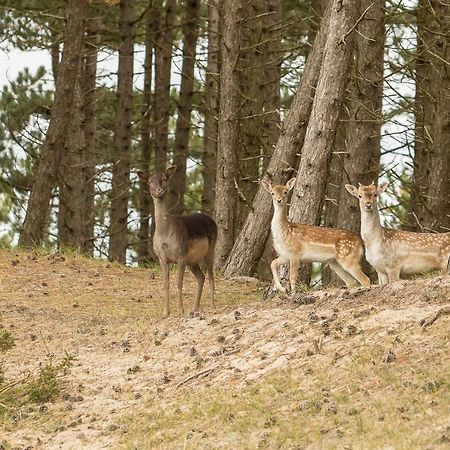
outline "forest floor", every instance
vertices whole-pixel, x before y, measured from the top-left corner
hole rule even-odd
[[[298,294],[293,300],[279,295],[268,301],[261,300],[264,286],[240,280],[217,279],[217,310],[211,311],[204,296],[205,313],[191,317],[176,317],[175,288],[173,293],[173,316],[161,321],[163,290],[161,276],[157,270],[124,267],[114,264],[73,256],[0,250],[0,448],[31,449],[176,449],[252,449],[261,448],[278,449],[359,449],[438,449],[450,446],[450,315],[443,315],[425,328],[419,323],[450,302],[450,277],[446,275],[398,282],[382,287],[328,290]],[[187,273],[185,287],[187,301],[190,306],[195,289],[193,277]]]

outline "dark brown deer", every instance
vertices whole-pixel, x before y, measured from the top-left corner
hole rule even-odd
[[[214,276],[213,265],[217,232],[217,226],[213,219],[207,215],[199,213],[182,216],[169,215],[167,201],[168,184],[176,170],[176,166],[172,166],[164,172],[158,172],[151,176],[142,170],[137,172],[138,176],[148,184],[150,193],[154,201],[155,217],[154,250],[159,259],[164,279],[166,295],[163,317],[168,317],[170,313],[169,302],[169,285],[170,263],[178,263],[177,281],[180,315],[184,315],[183,298],[182,292],[184,273],[187,265],[197,280],[197,289],[194,307],[194,312],[198,311],[205,278],[201,266],[205,266],[208,274],[211,296],[211,307],[214,307],[215,300],[214,295]]]

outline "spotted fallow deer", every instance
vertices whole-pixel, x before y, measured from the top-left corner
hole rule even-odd
[[[295,178],[290,179],[285,185],[273,185],[268,179],[262,178],[261,183],[265,190],[272,195],[274,210],[271,227],[275,249],[279,255],[271,264],[275,287],[282,292],[286,292],[285,288],[281,286],[277,270],[279,265],[289,263],[289,273],[291,292],[295,290],[299,261],[318,262],[326,262],[349,287],[356,284],[355,278],[361,285],[370,285],[370,280],[361,270],[360,260],[364,250],[363,243],[358,236],[346,230],[321,227],[289,222],[287,214],[287,199],[289,191],[293,189],[295,182]]]
[[[176,166],[172,166],[164,172],[159,172],[151,176],[141,170],[137,172],[138,176],[148,184],[150,193],[153,199],[155,212],[155,229],[153,245],[155,252],[159,259],[164,279],[166,294],[163,317],[168,317],[170,313],[169,304],[169,285],[170,263],[178,263],[178,278],[177,283],[180,315],[184,315],[183,298],[183,279],[186,266],[190,269],[197,281],[197,288],[194,311],[198,311],[205,277],[201,266],[205,266],[207,270],[210,288],[211,302],[211,307],[214,307],[214,274],[213,267],[215,248],[217,237],[217,226],[213,219],[207,215],[199,213],[181,216],[169,215],[167,201],[167,194],[168,184],[176,170]]]
[[[450,233],[416,233],[381,227],[377,204],[377,197],[387,189],[388,183],[384,182],[377,186],[373,183],[367,186],[359,184],[358,188],[350,184],[345,185],[348,192],[359,199],[359,203],[361,214],[361,235],[365,245],[367,261],[374,267],[377,272],[380,285],[399,280],[400,275],[423,273],[438,269],[445,271],[448,267],[450,252]]]

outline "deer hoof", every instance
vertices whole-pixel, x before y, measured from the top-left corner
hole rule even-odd
[[[170,313],[169,311],[164,311],[164,313],[162,315],[162,319],[165,319],[169,317]]]

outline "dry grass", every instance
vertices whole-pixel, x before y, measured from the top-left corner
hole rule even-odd
[[[177,318],[175,292],[173,288],[173,317],[160,321],[163,292],[159,270],[130,268],[71,255],[52,255],[4,250],[0,252],[0,322],[14,344],[0,355],[6,383],[31,374],[38,380],[40,368],[58,364],[68,353],[76,357],[67,373],[58,374],[51,401],[39,405],[24,398],[0,407],[0,443],[6,448],[175,448],[197,449],[202,448],[313,448],[446,448],[450,441],[450,387],[449,316],[443,316],[424,331],[418,322],[450,300],[449,276],[400,282],[390,286],[301,294],[296,305],[281,297],[263,304],[258,286],[219,279],[217,285],[218,311],[211,311],[204,297],[205,315],[191,318]],[[187,274],[185,291],[188,305],[195,293],[194,278]]]

